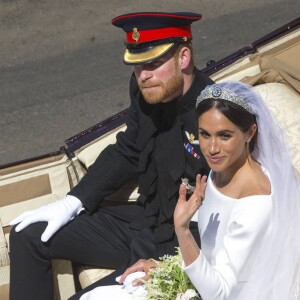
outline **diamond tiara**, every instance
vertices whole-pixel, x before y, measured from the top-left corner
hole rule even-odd
[[[237,94],[228,89],[218,86],[213,85],[213,86],[206,87],[197,98],[196,102],[196,106],[197,108],[198,104],[204,100],[209,99],[219,99],[229,101],[236,104],[240,106],[253,115],[253,111],[250,105]]]

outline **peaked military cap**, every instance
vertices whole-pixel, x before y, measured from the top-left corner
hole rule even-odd
[[[124,55],[124,63],[129,64],[144,64],[152,62],[166,55],[178,47],[178,45],[186,42],[192,39],[191,23],[199,20],[203,17],[199,14],[183,12],[170,13],[160,12],[138,12],[136,13],[125,14],[114,18],[112,22],[113,25],[123,29],[126,33],[126,49]]]

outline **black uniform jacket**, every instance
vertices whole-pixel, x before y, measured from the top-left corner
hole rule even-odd
[[[194,182],[197,173],[208,173],[208,167],[200,152],[199,145],[193,143],[193,139],[198,140],[197,125],[195,114],[195,103],[197,97],[206,85],[213,84],[212,80],[195,68],[193,83],[187,92],[179,99],[171,102],[151,105],[145,102],[139,89],[134,74],[130,81],[130,91],[131,101],[130,112],[126,123],[127,129],[117,135],[117,142],[103,150],[90,169],[77,186],[72,189],[69,194],[76,196],[81,200],[87,212],[91,214],[98,209],[101,202],[105,197],[111,194],[133,177],[138,176],[140,197],[135,205],[103,208],[108,213],[130,222],[133,229],[141,230],[146,227],[152,227],[155,232],[157,242],[167,241],[174,234],[173,223],[173,213],[178,197],[178,190],[182,178],[188,178],[190,183]]]

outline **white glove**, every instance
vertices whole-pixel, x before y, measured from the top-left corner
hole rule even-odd
[[[130,294],[138,295],[146,293],[145,292],[145,290],[143,286],[142,285],[138,286],[133,286],[132,283],[135,280],[142,277],[146,276],[146,273],[142,271],[137,271],[128,275],[125,279],[123,283],[125,291]],[[118,283],[121,277],[121,276],[120,276],[116,278],[116,280]]]
[[[145,277],[146,273],[141,271],[137,271],[128,275],[124,281],[123,285],[119,285],[101,286],[94,289],[82,295],[79,300],[96,300],[103,299],[120,300],[118,299],[127,300],[145,300],[146,291],[143,286],[132,287],[132,283],[135,279]],[[121,276],[115,278],[118,283],[121,277]]]
[[[66,197],[53,203],[43,206],[37,209],[28,211],[22,214],[10,222],[10,225],[14,225],[20,223],[16,226],[15,231],[18,232],[22,230],[29,225],[33,223],[44,221],[48,222],[48,225],[42,235],[40,239],[44,242],[48,241],[53,234],[64,225],[73,219],[82,209],[82,205],[81,201],[77,198],[73,196],[67,195]]]

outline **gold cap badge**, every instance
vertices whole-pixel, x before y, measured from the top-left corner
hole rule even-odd
[[[137,29],[138,28],[133,28],[132,38],[133,40],[134,38],[135,42],[139,42],[138,41],[140,37],[140,34]]]

